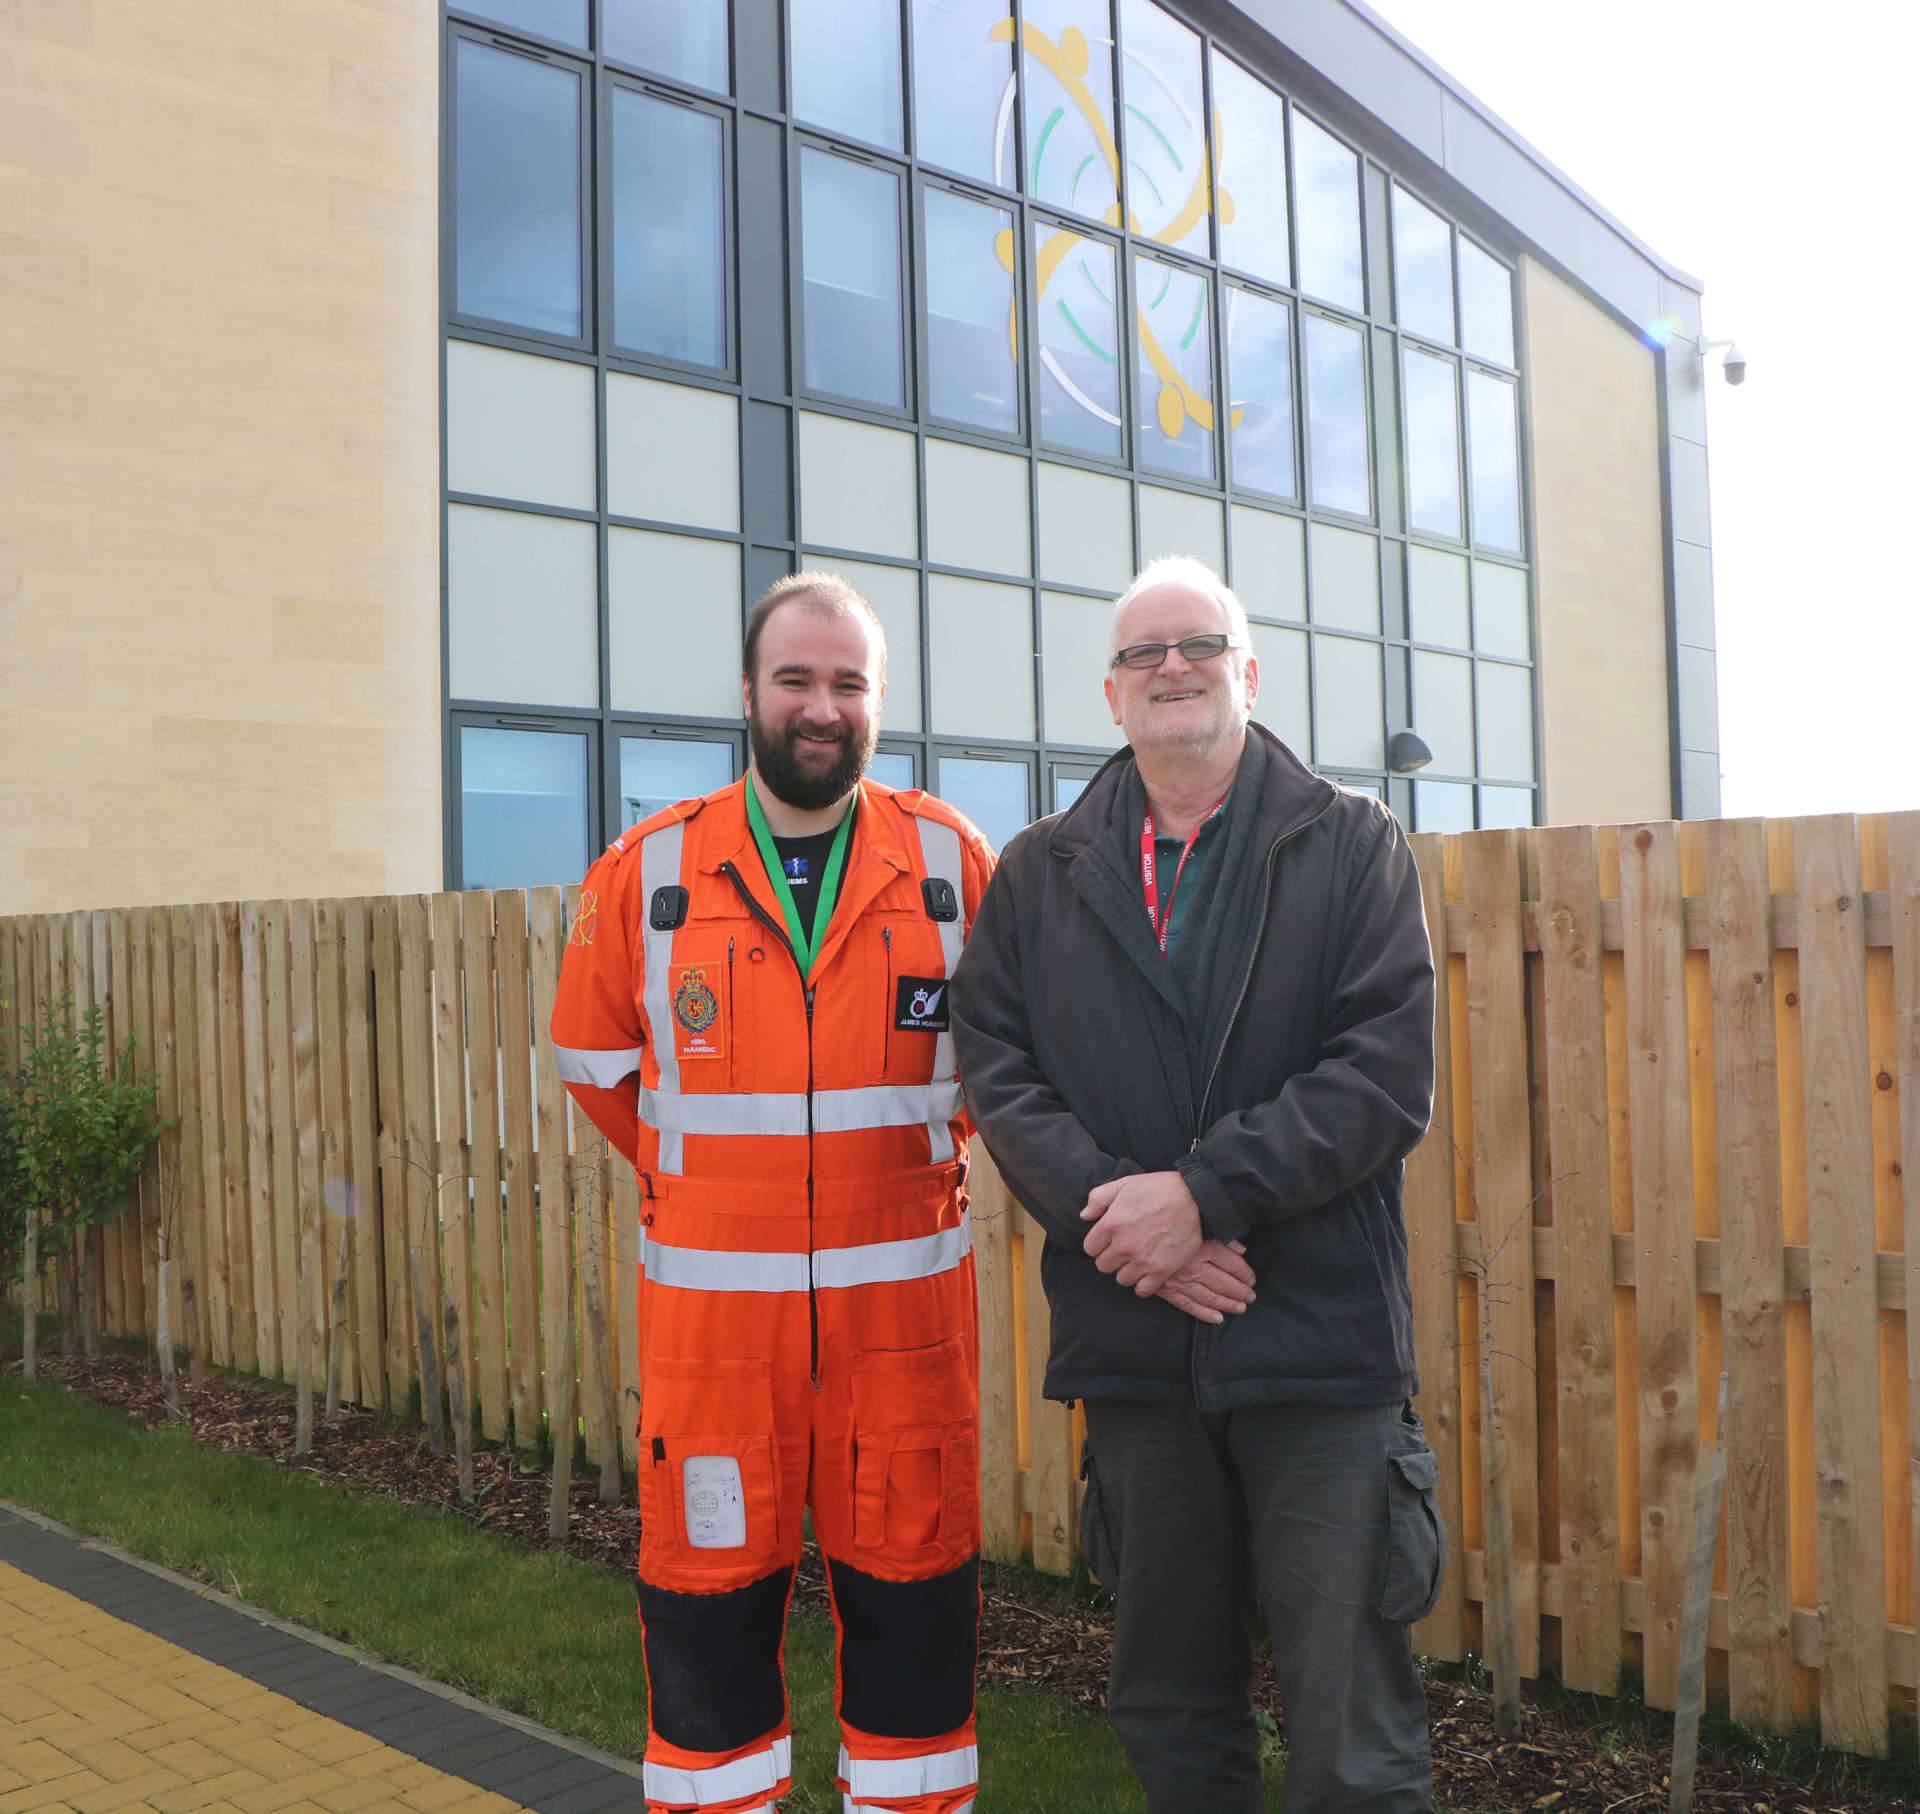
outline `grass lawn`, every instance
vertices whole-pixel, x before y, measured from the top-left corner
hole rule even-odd
[[[607,1571],[488,1534],[454,1517],[342,1491],[260,1458],[201,1449],[182,1430],[150,1429],[56,1386],[25,1388],[16,1377],[0,1376],[0,1494],[313,1628],[625,1757],[638,1757],[644,1740],[644,1684],[633,1588]],[[1045,1693],[985,1687],[979,1707],[983,1809],[1120,1814],[1145,1809],[1140,1790],[1104,1717],[1075,1710]],[[796,1788],[784,1805],[789,1814],[837,1814],[830,1624],[819,1614],[795,1610],[786,1649],[796,1739]],[[1278,1761],[1269,1773],[1269,1805],[1280,1806]]]

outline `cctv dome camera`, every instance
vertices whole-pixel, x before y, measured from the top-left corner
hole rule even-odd
[[[1744,382],[1747,370],[1747,361],[1745,356],[1735,344],[1728,348],[1723,358],[1723,374],[1729,385],[1738,385]]]

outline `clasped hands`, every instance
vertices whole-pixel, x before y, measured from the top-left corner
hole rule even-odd
[[[1255,1280],[1240,1242],[1225,1243],[1204,1235],[1197,1206],[1180,1172],[1169,1171],[1129,1175],[1095,1187],[1080,1217],[1091,1224],[1083,1248],[1101,1270],[1143,1297],[1157,1296],[1205,1323],[1220,1324],[1226,1315],[1242,1313],[1253,1300]]]

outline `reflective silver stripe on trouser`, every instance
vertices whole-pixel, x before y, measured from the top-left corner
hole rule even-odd
[[[644,1003],[660,1075],[660,1091],[678,1096],[680,1079],[674,1031],[670,974],[673,934],[652,929],[651,904],[658,888],[680,885],[685,821],[677,821],[647,835],[642,841],[641,862],[642,913],[646,915],[644,936]],[[646,1110],[648,1092],[642,1091],[642,1117],[657,1130],[659,1142],[657,1168],[664,1175],[684,1172],[684,1146],[681,1129],[661,1126]]]
[[[805,1136],[809,1131],[808,1098],[803,1092],[685,1093],[665,1087],[640,1090],[640,1113],[650,1126],[663,1133],[709,1136]],[[950,1120],[959,1110],[960,1096],[956,1081],[923,1085],[879,1085],[814,1093],[812,1131],[824,1133],[854,1132]]]
[[[855,1800],[851,1795],[843,1794],[843,1814],[894,1814],[893,1810],[884,1808],[877,1804]],[[969,1797],[965,1802],[957,1804],[949,1814],[972,1814],[976,1804],[974,1798]]]
[[[640,1264],[650,1284],[684,1290],[804,1294],[811,1284],[823,1290],[929,1278],[959,1266],[971,1250],[970,1222],[964,1217],[958,1225],[928,1236],[816,1250],[810,1267],[808,1254],[698,1249],[663,1244],[641,1231]]]
[[[945,880],[951,888],[958,912],[955,920],[938,922],[944,967],[949,989],[963,947],[965,902],[961,836],[955,828],[920,816],[916,821],[927,879]],[[960,1105],[957,1090],[952,1095],[953,1108],[942,1114],[937,1107],[927,1117],[931,1163],[945,1164],[951,1145],[950,1121]],[[931,1085],[953,1084],[958,1074],[951,1030],[937,1033]],[[950,1028],[952,1008],[950,996],[947,1006]]]
[[[783,1735],[764,1749],[712,1767],[692,1769],[649,1761],[643,1763],[644,1792],[649,1800],[680,1807],[704,1807],[724,1803],[755,1792],[771,1793],[791,1772],[791,1738]]]
[[[974,1745],[912,1757],[875,1759],[851,1757],[843,1744],[839,1756],[839,1776],[848,1785],[847,1802],[856,1808],[868,1800],[899,1800],[974,1787],[978,1774],[978,1752]]]
[[[601,1089],[611,1089],[640,1066],[642,1049],[638,1047],[625,1049],[575,1049],[555,1045],[554,1051],[559,1076],[563,1082]]]

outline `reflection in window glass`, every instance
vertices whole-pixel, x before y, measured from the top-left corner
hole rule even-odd
[[[621,347],[711,367],[725,364],[725,289],[721,121],[716,117],[625,88],[612,89],[612,167],[614,246],[615,337]]]
[[[869,764],[868,773],[873,780],[898,791],[915,787],[913,758],[909,755],[892,751],[881,751],[876,753]]]
[[[1380,644],[1317,634],[1313,639],[1313,683],[1316,763],[1337,768],[1381,769],[1385,760],[1384,712]]]
[[[1016,187],[1010,101],[1012,97],[1012,32],[1008,0],[913,0],[914,121],[917,154],[920,160],[1008,188]]]
[[[1313,504],[1365,517],[1373,510],[1363,337],[1361,330],[1303,311],[1311,494]]]
[[[462,889],[556,885],[576,882],[586,871],[588,859],[588,739],[586,735],[462,726],[460,732]]]
[[[730,742],[705,742],[667,738],[626,738],[620,739],[620,825],[623,830],[677,802],[703,796],[728,785],[733,778],[734,748]]]
[[[1468,659],[1417,651],[1412,654],[1412,726],[1427,743],[1433,754],[1433,769],[1440,774],[1472,775],[1475,771],[1473,715],[1472,666]]]
[[[729,90],[728,0],[602,0],[602,49],[608,57],[661,73],[694,86],[721,92]]]
[[[1141,460],[1147,467],[1204,479],[1213,474],[1211,323],[1208,280],[1200,274],[1147,259],[1135,259],[1138,350],[1137,385],[1140,402]]]
[[[1233,481],[1236,488],[1251,488],[1290,498],[1297,495],[1293,433],[1290,312],[1285,304],[1227,286],[1227,373]]]
[[[581,79],[574,71],[461,38],[456,50],[456,311],[571,338],[582,336]]]
[[[939,417],[1009,434],[1019,432],[1019,414],[1013,267],[1016,240],[1012,214],[928,185],[924,194],[928,309],[927,350],[930,412]]]
[[[1480,824],[1482,829],[1525,828],[1533,824],[1533,794],[1530,788],[1484,786],[1479,789],[1480,803]]]
[[[1474,829],[1474,788],[1469,784],[1416,780],[1414,784],[1415,828],[1422,832],[1462,832]]]
[[[1025,763],[946,756],[939,757],[937,794],[968,817],[997,852],[1031,820],[1029,771]]]
[[[1121,34],[1129,208],[1138,221],[1137,231],[1164,244],[1206,256],[1209,250],[1207,184],[1200,37],[1148,0],[1121,0]]]
[[[1056,772],[1054,779],[1054,811],[1063,813],[1075,803],[1090,783],[1092,776]]]
[[[1113,136],[1112,31],[1109,0],[1031,0],[1023,9],[1023,55],[1021,75],[1027,191],[1034,199],[1093,218],[1105,218],[1117,199]],[[1060,77],[1063,69],[1074,78],[1071,89]]]
[[[1467,574],[1467,562],[1463,557],[1417,546],[1410,546],[1408,571],[1410,632],[1414,641],[1440,644],[1463,649],[1470,645]]]
[[[1221,261],[1284,286],[1290,281],[1285,139],[1283,102],[1275,92],[1216,51],[1212,57],[1217,209]]]
[[[1460,540],[1462,533],[1456,379],[1454,362],[1407,347],[1403,355],[1403,373],[1409,518],[1414,529]]]
[[[1451,232],[1447,222],[1396,185],[1392,201],[1396,318],[1401,329],[1444,344],[1455,343]]]
[[[1034,229],[1035,288],[1039,298],[1037,339],[1041,364],[1041,436],[1045,442],[1109,458],[1122,455],[1116,256],[1108,244],[1036,221]]]
[[[788,16],[792,69],[791,105],[794,116],[840,134],[895,150],[903,149],[900,13],[896,0],[789,0]]]
[[[1358,162],[1354,153],[1298,111],[1293,114],[1293,164],[1298,236],[1299,287],[1303,291],[1357,311],[1364,307]]]
[[[1505,780],[1530,781],[1534,778],[1532,675],[1528,668],[1485,662],[1475,663],[1479,774]]]
[[[1470,472],[1474,540],[1481,545],[1515,551],[1521,548],[1518,461],[1514,387],[1510,382],[1471,370],[1466,374]]]
[[[898,180],[891,172],[807,147],[801,157],[805,381],[808,388],[896,407],[904,403]]]
[[[1531,653],[1526,571],[1476,559],[1472,564],[1474,634],[1473,647],[1482,653],[1503,655],[1525,660]]]
[[[1469,354],[1506,366],[1514,366],[1511,272],[1504,266],[1463,237],[1459,241],[1459,276],[1461,319],[1461,344]]]
[[[584,49],[587,45],[588,0],[467,0],[460,9],[514,28]]]

